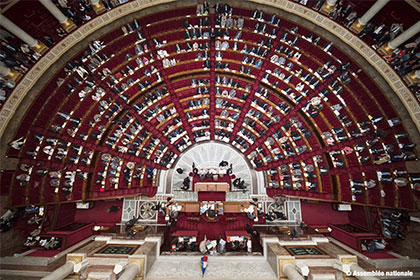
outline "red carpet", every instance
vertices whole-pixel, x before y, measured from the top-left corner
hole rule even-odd
[[[364,207],[359,205],[352,205],[352,211],[348,212],[348,216],[349,220],[352,225],[368,231],[369,228]],[[372,217],[371,218],[373,221],[377,220]]]
[[[165,236],[165,243],[170,245],[171,234],[179,230],[194,230],[198,231],[197,242],[198,244],[203,240],[205,235],[209,240],[214,240],[221,236],[225,241],[226,239],[225,231],[240,230],[246,230],[246,224],[253,225],[255,222],[247,218],[245,214],[230,214],[222,216],[220,220],[216,222],[207,222],[202,219],[201,218],[198,213],[194,215],[184,213],[180,213],[178,217],[176,226],[170,229]],[[257,252],[263,251],[259,243],[259,236],[252,236],[252,246],[254,252],[259,251]],[[160,221],[164,220],[164,217],[160,216],[159,219]],[[169,245],[164,247],[169,248]]]
[[[372,259],[391,259],[396,258],[396,257],[390,254],[386,251],[379,251],[372,253],[365,252],[362,254]]]
[[[226,193],[224,192],[198,192],[198,201],[225,201],[226,199]]]
[[[238,230],[246,230],[246,224],[253,225],[254,221],[247,218],[245,214],[230,214],[222,216],[220,220],[216,222],[207,222],[200,217],[198,213],[193,215],[184,213],[179,213],[177,220],[177,224],[172,228],[169,231],[168,237],[174,232],[178,230],[195,230],[199,232],[197,238],[197,242],[201,242],[205,235],[209,239],[217,239],[220,233],[222,238],[226,240],[225,231]],[[164,217],[160,216],[159,219],[163,222]],[[253,237],[253,246],[257,246],[254,242],[256,242]]]
[[[317,225],[340,224],[349,224],[348,212],[341,212],[333,210],[330,203],[309,203],[301,201],[302,218],[305,223],[309,225]]]
[[[27,256],[44,257],[52,257],[58,254],[63,251],[57,250],[48,250],[40,249],[38,250],[27,255]]]
[[[97,201],[93,202],[94,204],[93,208],[86,210],[77,209],[75,214],[74,223],[89,223],[102,224],[117,223],[121,221],[122,209],[123,204],[123,200],[119,200],[115,201]],[[111,205],[116,205],[122,208],[116,212],[108,213],[107,210]]]

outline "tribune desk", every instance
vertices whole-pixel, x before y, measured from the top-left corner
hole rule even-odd
[[[199,202],[195,202],[179,201],[180,202],[175,202],[170,205],[167,209],[167,215],[168,215],[170,211],[184,212],[195,213],[193,212],[197,213],[200,211],[200,207]]]
[[[223,192],[228,193],[229,191],[229,184],[226,182],[197,182],[196,184],[195,182],[194,191],[197,192]]]
[[[179,212],[192,213],[196,213],[202,215],[206,213],[207,216],[208,209],[214,210],[215,214],[215,217],[209,217],[214,218],[219,217],[227,213],[242,213],[247,215],[249,219],[255,219],[257,214],[257,209],[255,205],[250,202],[224,201],[206,201],[194,202],[181,201],[177,202],[173,202],[166,210],[166,217],[168,221],[170,217],[174,219],[177,218]]]
[[[174,251],[185,250],[189,251],[194,250],[197,246],[197,241],[198,231],[182,230],[178,230],[172,234],[172,241],[171,239],[172,248],[170,248]]]
[[[242,230],[239,230],[235,231],[225,231],[226,239],[227,242],[229,246],[227,247],[234,251],[236,250],[245,249],[250,253],[252,252],[252,246],[251,235],[247,232]]]
[[[251,204],[250,202],[240,202],[232,201],[228,201],[223,203],[225,213],[246,213],[248,208],[252,205]]]
[[[251,207],[251,203],[249,202],[225,201],[223,202],[217,202],[217,208],[223,208],[223,212],[226,213],[247,213],[248,209]],[[192,212],[199,213],[200,211],[200,204],[207,203],[208,205],[208,202],[199,202],[181,201],[179,202],[174,202],[170,207],[171,210],[181,212]]]

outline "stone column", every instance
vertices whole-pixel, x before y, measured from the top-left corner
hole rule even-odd
[[[296,267],[292,264],[288,263],[283,266],[283,272],[287,277],[288,279],[295,280],[304,280],[304,279],[295,268]]]
[[[397,48],[402,44],[418,33],[420,32],[420,21],[419,21],[413,25],[408,29],[393,40],[389,42],[383,46],[377,51],[381,53],[382,54],[386,54],[390,53]]]
[[[417,79],[420,80],[420,70],[416,70],[414,73]]]
[[[338,255],[338,264],[345,265],[345,268],[343,265],[342,269],[338,269],[342,271],[343,271],[343,278],[346,279],[354,279],[354,277],[356,277],[356,279],[363,280],[379,280],[379,278],[375,277],[367,276],[354,276],[353,278],[354,273],[356,275],[355,272],[365,272],[365,270],[358,265],[357,262],[357,257],[353,255]]]
[[[337,0],[326,0],[322,6],[320,10],[321,13],[328,15],[334,8],[336,4]]]
[[[364,269],[357,265],[359,264],[356,263],[351,263],[350,265],[350,269],[353,275],[354,272],[361,272],[365,271]],[[362,280],[379,280],[379,278],[370,276],[355,276],[357,279]]]
[[[353,23],[353,24],[350,28],[352,31],[358,34],[371,19],[391,0],[377,0],[373,6],[361,17]]]
[[[141,270],[141,268],[139,264],[135,262],[133,262],[126,266],[126,267],[123,273],[118,279],[121,280],[134,280],[137,275],[140,274]]]
[[[51,0],[39,0],[44,7],[57,19],[62,27],[68,32],[69,32],[73,31],[76,27],[76,25],[61,12],[55,5]]]
[[[72,273],[73,273],[73,271],[75,263],[71,261],[67,261],[66,263],[52,272],[48,275],[42,278],[41,280],[61,280],[65,278]]]
[[[102,0],[91,0],[91,5],[96,14],[100,14],[104,12],[105,10],[105,8],[102,2],[100,1]]]
[[[414,85],[415,84],[419,82],[420,82],[420,70],[416,70],[408,74],[404,77],[404,80],[407,82],[408,86]]]
[[[33,50],[41,54],[44,54],[48,49],[48,47],[28,34],[19,27],[12,22],[7,18],[4,15],[0,14],[0,25],[1,25],[6,29],[17,37],[25,43],[29,45]]]
[[[1,76],[8,80],[16,81],[22,74],[14,70],[2,65],[0,65],[0,76]]]

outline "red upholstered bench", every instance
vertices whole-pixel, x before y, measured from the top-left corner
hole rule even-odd
[[[368,240],[375,239],[382,239],[383,237],[375,233],[367,232],[363,232],[363,229],[359,232],[349,232],[345,230],[344,229],[334,225],[329,225],[332,229],[330,236],[350,247],[360,252],[362,252],[361,244],[363,240],[370,239]]]
[[[54,237],[61,238],[62,242],[61,246],[61,250],[65,250],[66,249],[87,238],[93,234],[92,228],[94,224],[90,223],[91,224],[86,224],[76,229],[72,230],[70,226],[65,226],[62,230],[58,229],[59,230],[47,232],[44,236],[45,237],[49,236],[50,237]],[[70,229],[68,230],[65,229]]]

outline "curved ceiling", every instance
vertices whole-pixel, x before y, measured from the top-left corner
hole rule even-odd
[[[412,209],[411,188],[397,190],[378,181],[376,170],[405,170],[404,161],[397,161],[396,157],[411,140],[407,138],[395,138],[394,134],[405,131],[403,126],[386,122],[398,116],[375,83],[364,72],[358,77],[352,76],[359,66],[335,46],[328,47],[328,42],[321,37],[318,45],[307,38],[320,36],[281,17],[281,27],[268,23],[268,13],[263,23],[250,17],[253,11],[234,7],[234,19],[244,18],[243,28],[221,28],[214,41],[210,39],[211,26],[217,28],[213,17],[209,17],[209,26],[205,24],[204,17],[195,15],[195,7],[173,9],[139,18],[124,30],[118,28],[101,37],[99,44],[87,46],[50,80],[28,112],[15,137],[26,139],[21,150],[8,150],[8,156],[20,158],[20,169],[11,175],[11,197],[13,205],[21,205],[29,202],[34,204],[117,196],[142,192],[141,188],[156,185],[156,170],[170,168],[185,149],[197,142],[215,140],[235,146],[249,159],[255,169],[267,171],[271,195],[286,194],[310,198]],[[355,193],[350,184],[350,180],[361,181],[377,180],[375,189],[364,187]],[[393,159],[379,165],[385,154]],[[351,62],[348,69],[341,68],[346,61]],[[268,30],[259,32],[264,24]]]

